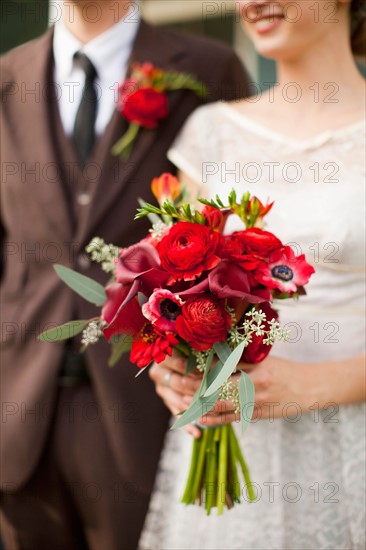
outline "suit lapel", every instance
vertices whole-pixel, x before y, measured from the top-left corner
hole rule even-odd
[[[110,208],[143,159],[147,156],[150,149],[159,135],[159,127],[153,130],[141,129],[131,155],[127,161],[113,156],[110,151],[112,146],[123,134],[127,128],[127,123],[116,110],[105,133],[100,140],[91,161],[100,166],[100,180],[94,188],[91,203],[85,210],[83,216],[79,221],[76,240],[81,242],[90,237]],[[184,52],[176,47],[175,43],[171,39],[167,45],[158,30],[142,21],[140,26],[130,58],[130,62],[143,62],[150,61],[155,65],[166,70],[172,70],[175,66],[172,62],[185,57]],[[170,96],[170,107],[173,112],[175,103],[180,97],[180,92],[172,92]]]
[[[30,178],[27,182],[32,198],[40,202],[42,214],[46,219],[52,233],[62,242],[67,242],[72,235],[72,229],[69,222],[69,211],[66,197],[63,186],[59,160],[56,154],[57,149],[55,145],[51,110],[54,99],[53,61],[52,52],[53,29],[50,29],[37,43],[35,54],[31,63],[26,63],[23,68],[23,79],[29,90],[39,90],[40,96],[36,102],[20,102],[17,111],[14,115],[19,120],[24,120],[33,131],[24,134],[20,142],[23,146],[22,157],[32,166],[37,161],[45,175],[41,180],[34,183]],[[51,167],[54,167],[52,176],[47,177],[48,168],[52,172]],[[56,171],[58,176],[53,177]]]

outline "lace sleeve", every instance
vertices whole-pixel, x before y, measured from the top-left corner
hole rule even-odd
[[[217,158],[217,143],[215,143],[215,137],[213,116],[218,105],[214,103],[199,108],[188,118],[183,128],[168,152],[168,158],[174,165],[196,183],[201,185],[203,180],[202,176],[204,164],[206,162],[212,161],[214,151]]]

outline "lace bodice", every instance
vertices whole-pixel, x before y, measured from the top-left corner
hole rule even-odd
[[[295,141],[255,123],[238,113],[230,104],[216,103],[198,109],[190,118],[169,154],[173,163],[202,188],[207,197],[218,195],[224,200],[233,186],[239,196],[248,189],[264,202],[267,198],[276,202],[267,218],[267,228],[308,258],[317,270],[299,303],[287,300],[279,306],[281,324],[293,329],[289,343],[275,344],[272,354],[305,362],[321,362],[355,356],[365,350],[365,122],[361,121],[304,141]],[[141,543],[141,549],[283,549],[364,549],[366,545],[365,530],[365,404],[338,406],[333,404],[326,410],[289,418],[251,423],[244,435],[238,434],[254,480],[258,487],[258,501],[252,504],[246,502],[220,517],[207,518],[201,510],[179,504],[189,464],[191,440],[182,430],[168,433],[154,492]]]

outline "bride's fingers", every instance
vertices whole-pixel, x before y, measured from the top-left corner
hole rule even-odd
[[[183,411],[187,409],[187,405],[182,397],[182,395],[174,391],[170,388],[163,386],[159,385],[155,388],[157,393],[162,399],[173,415],[176,415]]]
[[[225,424],[237,422],[240,420],[240,414],[232,412],[230,413],[226,413],[222,415],[206,415],[197,420],[198,424],[205,428],[213,427]]]
[[[162,365],[166,368],[170,369],[177,372],[181,374],[185,374],[187,365],[187,359],[175,350],[173,350],[173,353],[171,357],[167,356]]]
[[[202,433],[200,429],[194,425],[192,424],[191,424],[184,427],[185,431],[196,439],[198,439],[201,437]]]
[[[164,386],[168,387],[177,392],[183,395],[192,396],[194,395],[200,385],[201,381],[199,378],[194,378],[187,376],[182,376],[182,375],[165,368],[161,366],[157,365],[157,367],[153,366],[150,370],[150,378],[154,381],[156,385]]]

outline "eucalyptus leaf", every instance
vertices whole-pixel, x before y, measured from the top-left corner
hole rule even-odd
[[[227,342],[219,342],[214,344],[214,349],[217,355],[222,363],[225,363],[227,359],[228,359],[232,352],[232,351]]]
[[[222,368],[214,380],[210,385],[206,391],[204,395],[205,398],[210,396],[219,389],[222,385],[231,375],[235,370],[240,360],[245,346],[245,342],[242,342],[234,349],[230,355],[226,360]]]
[[[213,348],[212,348],[208,356],[204,370],[204,374],[203,377],[199,391],[199,396],[201,396],[206,390],[208,386],[207,381],[208,376],[212,362],[215,352]]]
[[[208,374],[207,378],[207,382],[208,386],[212,384],[212,383],[218,375],[222,368],[223,364],[220,359],[210,371]]]
[[[129,352],[132,346],[133,340],[130,336],[126,335],[122,335],[118,337],[118,340],[112,346],[112,352],[107,365],[113,368],[125,352],[126,353]]]
[[[252,417],[254,408],[254,402],[255,392],[254,385],[251,379],[245,372],[241,372],[239,384],[239,394],[241,414],[241,428],[243,433],[248,426]]]
[[[96,281],[62,265],[57,264],[53,266],[60,279],[68,286],[87,301],[96,305],[97,306],[103,306],[106,300],[106,295],[104,287]]]
[[[59,326],[48,330],[39,335],[38,338],[40,341],[47,342],[54,342],[66,340],[72,338],[81,332],[90,322],[90,320],[75,320]]]
[[[186,369],[186,375],[187,375],[194,371],[196,367],[197,361],[195,356],[191,353],[190,353],[188,357],[188,361]]]
[[[205,414],[207,414],[214,406],[220,394],[220,389],[214,393],[214,394],[207,398],[200,398],[197,400],[192,402],[190,406],[180,417],[174,424],[171,429],[175,429],[183,427],[193,422]]]

